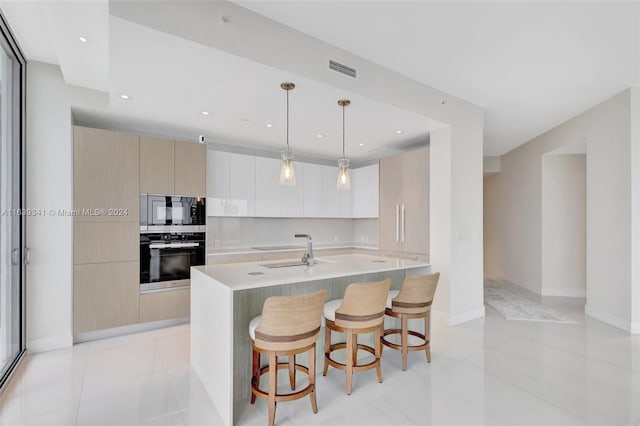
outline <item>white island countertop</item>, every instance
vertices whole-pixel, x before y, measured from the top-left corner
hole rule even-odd
[[[196,266],[192,268],[208,276],[232,291],[317,280],[328,279],[346,276],[423,267],[429,266],[429,263],[401,258],[378,256],[363,254],[343,254],[345,255],[324,256],[317,258],[318,263],[311,268],[306,265],[276,268],[268,268],[263,265],[284,263],[288,260],[263,261],[244,263]],[[296,258],[289,260],[294,261],[300,259]]]

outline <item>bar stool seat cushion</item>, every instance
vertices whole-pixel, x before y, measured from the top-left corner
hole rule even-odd
[[[392,308],[392,300],[399,295],[399,290],[393,290],[389,292],[387,297],[386,308]]]
[[[255,331],[259,324],[260,324],[262,316],[261,315],[252,319],[249,324],[249,334],[251,339],[255,341]]]
[[[328,302],[324,304],[323,312],[324,318],[331,321],[335,321],[335,314],[337,309],[342,305],[343,299],[336,299]]]

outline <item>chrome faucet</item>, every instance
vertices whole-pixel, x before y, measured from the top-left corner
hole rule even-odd
[[[311,235],[307,234],[294,234],[295,238],[307,238],[308,245],[307,250],[307,252],[303,255],[302,260],[301,258],[302,263],[306,263],[309,266],[313,266],[314,264],[313,248]]]

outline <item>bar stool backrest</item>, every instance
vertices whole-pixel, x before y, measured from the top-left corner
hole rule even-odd
[[[323,307],[326,299],[327,290],[322,290],[317,292],[303,295],[291,296],[273,296],[266,299],[264,303],[261,320],[255,331],[255,346],[267,350],[283,351],[296,349],[305,347],[315,342],[318,337],[321,328]]]
[[[363,283],[352,283],[347,288],[341,306],[336,310],[335,317],[335,324],[340,327],[347,328],[367,328],[379,325],[383,322],[387,297],[392,280],[389,278],[383,281]]]
[[[393,312],[400,313],[415,314],[424,313],[430,310],[438,282],[440,273],[438,272],[432,274],[407,276],[405,279],[397,297],[392,300],[392,308]]]

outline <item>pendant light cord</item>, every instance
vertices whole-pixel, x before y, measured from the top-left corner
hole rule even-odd
[[[288,152],[289,150],[289,91],[291,90],[286,90],[286,101],[287,115],[286,130],[287,150]]]
[[[343,158],[345,158],[345,105],[343,105],[342,108],[343,109],[342,114],[342,138]]]

